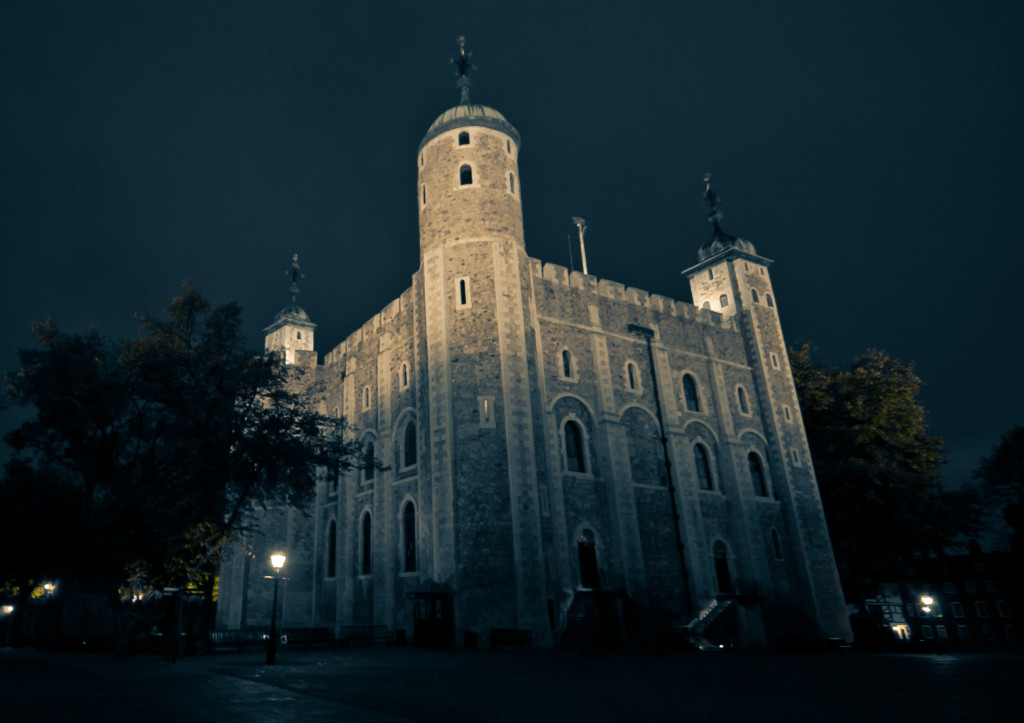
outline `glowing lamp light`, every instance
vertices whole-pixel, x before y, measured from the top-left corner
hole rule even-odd
[[[286,561],[286,555],[282,553],[275,553],[270,556],[271,565],[277,573],[284,565]]]
[[[920,598],[922,603],[927,606],[933,605],[934,600],[931,596],[925,595]]]
[[[14,610],[14,606],[7,604],[0,607],[0,612],[5,615],[11,614]]]

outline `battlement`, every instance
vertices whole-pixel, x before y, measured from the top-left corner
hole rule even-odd
[[[713,326],[730,329],[736,329],[731,319],[725,317],[720,313],[705,309],[699,309],[691,303],[676,300],[640,289],[629,287],[621,283],[584,274],[553,263],[545,263],[531,257],[530,261],[532,271],[535,276],[554,284],[593,295],[631,304],[640,308]]]

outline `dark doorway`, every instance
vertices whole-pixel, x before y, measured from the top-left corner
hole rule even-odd
[[[727,557],[727,548],[723,542],[717,540],[713,547],[714,564],[718,589],[719,594],[730,594],[733,592]]]
[[[580,534],[578,540],[578,550],[580,573],[580,581],[581,587],[595,589],[600,588],[600,583],[594,534],[591,530],[585,529]]]
[[[414,624],[414,645],[421,647],[434,648],[451,648],[454,644],[454,619],[452,595],[445,593],[415,593]]]

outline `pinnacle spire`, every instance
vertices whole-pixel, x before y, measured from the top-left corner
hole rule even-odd
[[[459,47],[458,57],[450,59],[450,62],[456,65],[456,71],[457,81],[456,86],[460,93],[460,105],[466,105],[470,104],[469,92],[472,84],[468,76],[469,70],[475,70],[476,68],[470,61],[471,51],[466,51],[466,41],[464,36],[460,36],[457,40]]]
[[[724,241],[735,241],[736,238],[724,232],[721,227],[721,222],[723,215],[718,206],[721,199],[719,195],[713,190],[711,183],[711,174],[706,172],[704,176],[705,188],[704,196],[709,208],[708,217],[708,221],[713,224],[713,235],[712,240],[718,239]]]
[[[292,255],[291,270],[285,274],[291,274],[291,282],[290,291],[293,305],[297,303],[297,298],[300,291],[298,285],[298,280],[305,277],[300,271],[300,267],[298,261],[298,253]]]

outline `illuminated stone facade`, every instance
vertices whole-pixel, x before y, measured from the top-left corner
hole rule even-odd
[[[316,363],[311,322],[299,307],[287,307],[267,330],[267,348],[282,350],[301,382],[316,390],[321,411],[346,417],[379,466],[323,480],[308,517],[298,510],[272,510],[263,515],[263,535],[225,553],[221,576],[218,628],[266,625],[270,590],[263,577],[271,547],[289,553],[283,608],[284,627],[381,625],[415,638],[414,606],[427,595],[447,600],[448,642],[486,642],[493,628],[529,630],[536,645],[554,645],[608,593],[628,627],[643,626],[645,618],[623,610],[660,611],[679,624],[689,623],[718,599],[733,600],[732,635],[746,645],[772,644],[782,636],[849,638],[849,630],[765,259],[749,243],[720,233],[700,250],[700,264],[686,271],[695,303],[676,301],[529,258],[524,243],[516,130],[496,110],[463,102],[437,118],[416,153],[421,256],[411,287]],[[659,405],[667,442],[667,465],[659,430]]]

